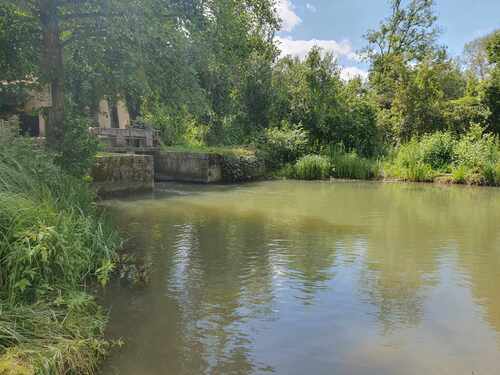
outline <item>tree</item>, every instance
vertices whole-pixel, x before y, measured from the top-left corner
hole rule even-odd
[[[381,123],[386,133],[386,137],[396,143],[406,142],[413,137],[444,129],[448,127],[445,117],[445,111],[449,112],[449,119],[453,118],[453,129],[457,131],[466,129],[470,124],[456,125],[460,120],[459,115],[464,114],[463,121],[470,118],[475,118],[472,112],[476,107],[469,101],[456,101],[465,95],[466,82],[456,62],[448,58],[444,50],[430,55],[416,65],[400,66],[398,79],[394,84],[394,96],[390,107],[382,109],[380,117]],[[466,109],[463,107],[466,103],[470,107]]]
[[[52,105],[48,110],[47,144],[56,150],[63,143],[64,135],[66,88],[66,63],[80,59],[73,67],[81,61],[95,79],[92,83],[95,92],[114,94],[123,93],[125,87],[136,87],[149,81],[140,79],[152,71],[147,69],[158,62],[151,59],[154,55],[148,53],[151,40],[162,41],[160,48],[165,46],[165,30],[180,30],[186,15],[201,11],[202,3],[197,1],[142,0],[5,0],[18,22],[27,20],[33,24],[37,33],[21,36],[32,39],[23,41],[39,52],[37,56],[31,55],[29,59],[15,58],[22,61],[29,60],[29,65],[33,66],[38,65],[38,69],[32,68],[33,72],[38,75],[41,81],[49,84],[51,89]]]
[[[369,46],[365,50],[367,57],[373,61],[386,58],[392,55],[403,55],[406,61],[419,60],[426,56],[435,43],[439,31],[435,26],[436,17],[433,11],[433,0],[410,0],[405,7],[403,0],[390,0],[391,6],[391,14],[388,19],[381,23],[378,30],[369,30],[365,36]]]
[[[271,82],[271,67],[278,53],[274,44],[274,35],[279,26],[279,21],[273,7],[273,0],[220,0],[207,3],[206,18],[201,28],[193,33],[194,45],[197,51],[196,70],[200,78],[200,85],[206,92],[210,110],[201,118],[202,122],[209,124],[210,129],[209,136],[211,143],[231,142],[243,142],[253,131],[267,126],[269,107],[267,98]]]
[[[369,45],[364,50],[365,57],[371,62],[370,81],[379,96],[378,100],[381,106],[386,109],[390,108],[394,99],[396,89],[401,77],[409,63],[418,63],[435,50],[436,39],[439,31],[435,25],[436,17],[433,10],[433,0],[411,0],[406,3],[401,0],[390,0],[391,8],[391,15],[381,24],[377,30],[369,30],[365,37]]]
[[[485,80],[489,75],[493,66],[489,59],[488,52],[488,46],[500,32],[500,30],[496,30],[488,35],[478,38],[466,44],[464,48],[464,61],[466,69],[476,76],[479,80]]]
[[[488,59],[489,63],[492,65],[489,79],[485,81],[484,96],[484,103],[488,106],[491,113],[489,119],[490,129],[500,135],[500,32],[496,32],[487,45]]]
[[[39,52],[39,48],[36,37],[39,32],[37,23],[35,18],[28,13],[19,11],[15,6],[8,4],[0,4],[0,80],[5,81],[14,81],[34,75],[37,71],[37,57]]]
[[[273,72],[273,90],[274,96],[271,114],[271,123],[276,127],[290,126],[300,127],[309,133],[310,148],[316,151],[331,145],[342,144],[347,151],[356,151],[360,154],[368,156],[374,155],[377,149],[378,133],[376,126],[376,109],[373,102],[364,85],[359,79],[345,82],[340,77],[340,69],[330,53],[324,53],[321,49],[314,47],[303,62],[299,58],[286,57],[280,60],[276,65]]]

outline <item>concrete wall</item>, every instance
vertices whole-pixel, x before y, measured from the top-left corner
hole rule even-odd
[[[243,156],[221,155],[210,153],[198,153],[174,151],[164,152],[154,152],[155,162],[155,177],[157,181],[179,181],[203,183],[237,183],[255,180],[264,176],[265,172],[264,164],[254,156]]]
[[[111,120],[109,104],[107,100],[102,98],[99,102],[98,117],[98,123],[100,128],[111,128]]]
[[[111,111],[113,109],[109,102],[106,98],[102,98],[99,103],[99,107],[97,116],[98,122],[100,128],[111,128],[112,124],[111,117]],[[130,127],[130,117],[125,101],[122,99],[118,99],[116,103],[117,114],[118,118],[118,128],[125,129]]]
[[[157,181],[179,181],[204,183],[222,182],[221,157],[218,155],[207,153],[177,152],[176,151],[166,152],[163,151],[155,153],[155,175]]]
[[[23,111],[27,113],[31,113],[31,112],[52,106],[51,93],[49,85],[46,85],[41,88],[36,90],[34,89],[28,91],[28,99],[24,106]],[[46,122],[42,110],[38,114],[38,127],[39,137],[46,137]]]
[[[154,163],[153,156],[149,155],[117,154],[111,154],[97,157],[96,162],[91,172],[94,181],[94,185],[99,195],[109,195],[142,191],[152,191],[154,187]]]
[[[130,127],[130,116],[126,105],[124,101],[120,99],[119,99],[116,104],[119,126],[120,129],[125,129]]]

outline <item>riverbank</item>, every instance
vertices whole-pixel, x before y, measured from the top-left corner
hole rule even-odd
[[[106,218],[95,204],[96,198],[89,183],[83,179],[69,175],[54,163],[54,157],[27,140],[19,138],[0,146],[0,375],[62,374],[74,373],[83,374],[94,374],[100,360],[112,344],[104,339],[104,331],[107,321],[107,314],[94,300],[94,291],[107,283],[113,271],[120,240]]]
[[[420,182],[454,184],[462,184],[480,186],[500,186],[500,146],[498,138],[486,132],[480,126],[473,126],[464,136],[456,137],[450,133],[440,132],[414,139],[387,152],[382,156],[376,159],[363,157],[353,152],[347,153],[337,146],[316,154],[308,154],[297,156],[293,162],[282,163],[274,174],[279,177],[308,180],[333,178],[367,180],[395,180],[409,182]],[[267,161],[268,166],[274,159]]]

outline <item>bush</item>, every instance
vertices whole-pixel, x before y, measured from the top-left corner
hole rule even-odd
[[[453,156],[453,163],[458,166],[462,165],[478,172],[482,172],[486,166],[497,163],[499,156],[499,145],[496,137],[491,134],[485,133],[483,128],[475,124],[457,143],[454,149]]]
[[[276,169],[288,163],[293,163],[306,152],[306,148],[308,143],[308,134],[300,128],[289,128],[286,124],[282,129],[274,128],[267,129],[263,138],[258,145],[257,156],[266,163],[266,166],[270,169]]]
[[[452,162],[453,156],[453,152],[455,141],[452,135],[447,132],[437,132],[432,134],[423,136],[419,143],[419,149],[418,151],[421,157],[421,161],[425,164],[430,165],[434,170],[445,171],[447,170]]]
[[[500,152],[498,140],[494,135],[485,133],[483,128],[475,124],[456,144],[453,153],[453,172],[454,180],[458,183],[465,183],[473,185],[500,185],[500,169],[499,165],[500,159]]]
[[[467,168],[464,165],[453,168],[452,173],[452,177],[454,182],[458,184],[466,184],[469,179],[469,172]]]
[[[10,142],[16,136],[19,134],[20,124],[19,126],[19,121],[17,116],[13,116],[9,118],[4,120],[0,118],[0,140],[1,140],[5,143]]]
[[[392,160],[385,167],[384,172],[386,175],[407,181],[422,182],[428,182],[432,181],[436,175],[431,166],[424,161],[424,154],[422,153],[421,146],[417,140],[415,139],[406,144],[401,146],[395,151],[395,155],[392,156]]]
[[[492,163],[490,164],[485,165],[483,172],[484,180],[485,184],[493,186],[499,186],[500,184],[500,163],[495,164]]]
[[[306,155],[297,161],[294,168],[294,172],[295,178],[303,180],[314,180],[328,178],[330,174],[332,168],[329,160],[323,156],[317,155]]]
[[[409,181],[432,181],[439,173],[451,172],[454,182],[481,185],[500,185],[500,151],[498,139],[494,135],[485,133],[483,127],[474,124],[467,133],[456,141],[450,133],[437,132],[423,137],[419,140],[413,139],[408,143],[399,147],[394,153],[385,167],[384,171],[386,175]]]
[[[95,161],[95,157],[99,148],[99,144],[98,139],[90,134],[89,129],[92,125],[88,118],[80,116],[74,111],[69,111],[65,114],[64,131],[64,140],[59,144],[47,144],[53,152],[51,156],[51,162],[63,168],[65,172],[77,177],[82,177],[88,174]]]

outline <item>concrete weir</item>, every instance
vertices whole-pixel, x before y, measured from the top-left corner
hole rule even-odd
[[[105,196],[142,191],[151,191],[154,187],[154,182],[172,181],[207,184],[212,183],[239,183],[254,180],[264,175],[264,165],[254,156],[231,156],[213,153],[174,151],[136,151],[142,154],[123,154],[113,153],[101,155],[97,157],[96,163],[91,172],[94,181],[94,185],[99,195]]]
[[[104,196],[115,195],[145,191],[152,191],[154,187],[154,161],[153,156],[149,155],[121,154],[107,154],[97,156],[95,164],[91,171],[91,175],[93,179],[93,184],[99,195]]]
[[[216,183],[222,181],[222,157],[216,154],[208,153],[183,152],[169,151],[164,151],[162,152],[156,152],[154,156],[155,162],[155,177],[157,181],[177,181],[199,183]]]

